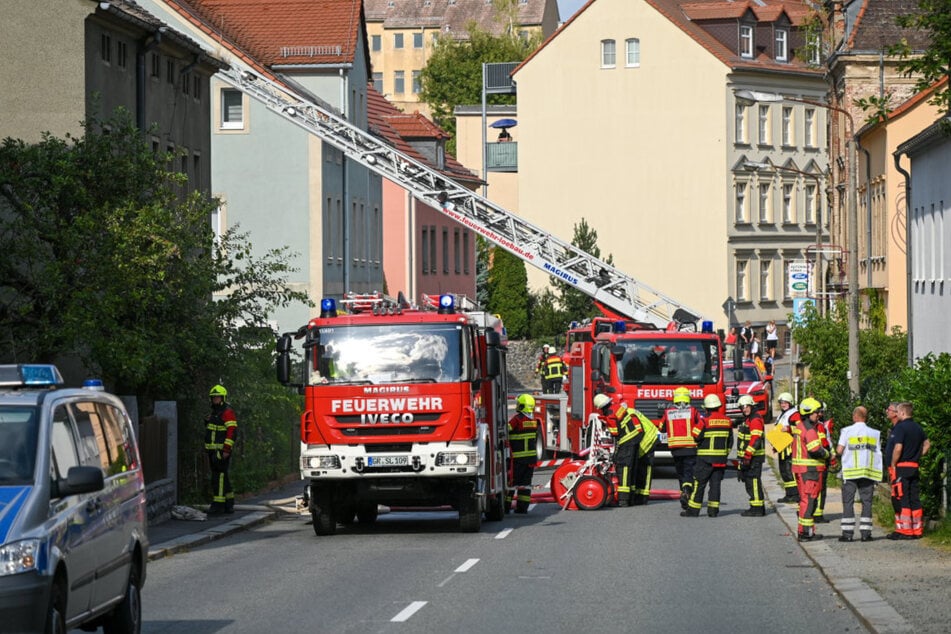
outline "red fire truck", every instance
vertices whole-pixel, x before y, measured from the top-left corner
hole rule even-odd
[[[589,419],[593,413],[593,396],[600,392],[607,393],[617,402],[625,402],[658,423],[669,404],[676,387],[688,387],[692,404],[699,408],[706,394],[716,394],[723,400],[724,390],[722,335],[713,332],[711,322],[704,322],[699,331],[694,324],[681,323],[664,330],[633,320],[595,318],[588,323],[574,327],[568,331],[565,356],[567,374],[563,383],[564,394],[536,396],[536,402],[543,425],[543,443],[546,451],[577,455],[588,446]],[[660,438],[657,448],[661,458],[666,455],[666,438]]]
[[[458,511],[462,531],[478,532],[483,518],[496,521],[503,518],[507,471],[507,420],[504,328],[498,318],[484,312],[457,312],[453,295],[442,295],[435,310],[410,306],[405,300],[363,295],[345,297],[340,313],[334,299],[323,299],[320,315],[296,332],[283,334],[278,341],[278,378],[283,384],[298,387],[306,399],[301,421],[301,474],[308,484],[309,505],[316,535],[333,534],[338,523],[374,523],[379,506],[450,506]],[[302,340],[303,364],[301,383],[291,382],[293,339]]]

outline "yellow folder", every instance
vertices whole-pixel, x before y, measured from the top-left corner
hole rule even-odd
[[[781,452],[791,445],[793,438],[791,434],[778,427],[775,427],[765,434],[767,440],[777,452]]]

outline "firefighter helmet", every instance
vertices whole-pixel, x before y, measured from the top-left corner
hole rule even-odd
[[[611,405],[611,397],[605,394],[599,393],[594,396],[593,403],[594,407],[599,410],[602,410],[607,407]]]
[[[802,401],[799,406],[799,413],[803,416],[808,416],[822,409],[822,403],[813,398],[809,397]]]
[[[789,392],[784,392],[778,395],[778,402],[785,402],[791,404],[794,402],[793,397]]]
[[[703,399],[703,404],[706,409],[712,410],[720,408],[722,405],[721,399],[715,394],[709,394]]]
[[[755,406],[755,402],[752,396],[747,394],[741,396],[738,400],[738,405],[741,407],[748,406],[753,407]]]
[[[674,404],[690,404],[690,393],[688,388],[684,387],[677,387],[673,392],[673,398],[672,400]]]
[[[542,347],[543,351],[547,352],[551,349],[550,348],[549,344],[544,344]]]
[[[209,397],[219,396],[223,398],[227,397],[227,391],[225,387],[219,384],[212,387],[209,393]]]
[[[516,402],[516,411],[528,416],[534,414],[535,400],[530,394],[525,393],[518,396]]]

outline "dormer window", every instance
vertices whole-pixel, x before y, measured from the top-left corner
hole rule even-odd
[[[740,25],[739,50],[741,57],[748,58],[753,58],[753,27],[749,25]]]
[[[785,29],[775,29],[775,59],[778,61],[788,61],[788,31]]]

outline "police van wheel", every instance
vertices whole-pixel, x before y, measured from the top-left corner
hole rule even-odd
[[[329,508],[325,509],[315,507],[312,511],[313,526],[316,536],[333,535],[336,529],[336,521],[332,513]]]
[[[103,624],[104,634],[120,634],[137,633],[141,631],[142,614],[141,609],[140,582],[138,564],[133,564],[129,576],[124,598],[109,614]]]
[[[63,579],[57,578],[54,582],[51,590],[47,613],[47,620],[45,630],[45,634],[66,634],[67,632],[65,621],[66,607],[66,596]]]

